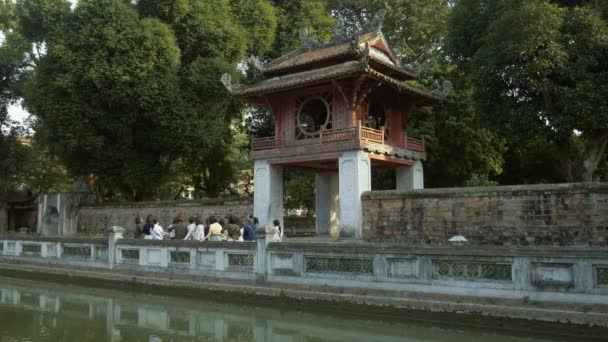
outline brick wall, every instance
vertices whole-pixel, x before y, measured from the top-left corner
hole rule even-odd
[[[186,223],[189,216],[193,216],[200,215],[204,218],[214,215],[219,218],[223,217],[230,214],[238,216],[243,220],[249,215],[253,213],[253,208],[252,201],[248,199],[238,200],[228,200],[209,199],[205,200],[181,201],[146,202],[141,202],[111,205],[80,206],[78,216],[78,230],[81,231],[85,230],[91,232],[105,232],[109,226],[120,226],[129,229],[135,227],[135,218],[140,215],[145,219],[146,216],[151,214],[159,217],[160,223],[165,228],[169,226],[177,215],[182,214]]]
[[[577,184],[506,186],[497,187],[432,189],[403,192],[389,191],[373,191],[362,194],[363,220],[363,236],[365,240],[398,241],[409,244],[448,244],[447,240],[457,234],[465,236],[471,244],[496,245],[556,245],[560,246],[591,245],[608,245],[608,183],[581,183]]]

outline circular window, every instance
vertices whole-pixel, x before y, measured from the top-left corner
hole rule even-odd
[[[302,103],[297,118],[297,123],[301,132],[306,135],[312,135],[317,132],[323,127],[325,127],[329,117],[329,111],[327,102],[321,98],[311,98]]]

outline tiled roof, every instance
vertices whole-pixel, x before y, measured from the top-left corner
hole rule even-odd
[[[408,84],[383,73],[364,63],[357,61],[350,61],[339,64],[312,70],[305,71],[267,79],[252,85],[236,85],[232,90],[232,94],[238,97],[245,98],[311,85],[337,79],[351,77],[358,74],[366,74],[387,85],[409,94],[413,94],[423,98],[430,102],[438,102],[444,98],[427,91]]]
[[[324,81],[328,79],[335,79],[351,75],[361,71],[365,66],[356,60],[344,63],[317,69],[270,78],[255,84],[246,86],[245,85],[235,86],[232,92],[234,96],[244,97],[278,91],[315,83],[315,82]]]
[[[309,51],[302,48],[296,50],[267,64],[264,68],[264,74],[274,74],[281,70],[291,69],[317,62],[343,57],[354,56],[355,52],[354,46],[350,43],[344,43],[336,45],[331,45],[326,47],[322,47]]]

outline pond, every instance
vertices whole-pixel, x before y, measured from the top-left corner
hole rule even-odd
[[[433,342],[437,341],[464,342],[484,341],[499,342],[581,341],[580,337],[572,338],[555,335],[531,334],[521,330],[500,328],[491,320],[483,327],[459,324],[457,315],[451,315],[456,322],[428,321],[399,317],[384,317],[366,313],[366,307],[361,307],[356,313],[334,312],[326,309],[317,311],[293,307],[231,303],[169,295],[151,295],[144,286],[139,290],[114,290],[0,277],[0,341],[222,341],[296,341],[300,342],[317,341],[418,341]]]

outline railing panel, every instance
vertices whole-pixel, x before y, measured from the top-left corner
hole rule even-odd
[[[40,257],[42,253],[42,244],[23,243],[21,249],[21,255],[24,256],[29,256]]]
[[[367,141],[382,144],[384,144],[384,133],[382,130],[378,130],[367,127],[362,126],[361,128],[360,126],[360,138]]]
[[[369,258],[336,257],[305,256],[305,271],[309,273],[313,272],[316,273],[344,273],[367,274],[373,274],[373,259]]]
[[[461,261],[441,260],[433,262],[433,278],[436,279],[461,280],[476,281],[482,280],[489,281],[512,281],[512,265],[504,263],[482,263],[466,261]]]
[[[62,249],[61,258],[65,259],[86,260],[90,260],[92,255],[92,246],[88,245],[82,246],[84,245],[71,245],[63,244]]]
[[[140,251],[139,249],[131,248],[122,248],[122,247],[118,249],[120,258],[119,259],[119,263],[128,264],[139,264],[140,255]]]
[[[231,253],[227,253],[227,266],[230,268],[236,268],[253,269],[254,265],[254,255],[252,254]]]
[[[253,138],[251,140],[251,150],[254,151],[272,149],[277,148],[282,146],[282,138],[279,136],[275,137]]]
[[[423,152],[425,152],[425,144],[424,140],[413,139],[406,136],[405,141],[406,139],[406,149],[414,151]]]
[[[322,130],[320,133],[321,143],[327,143],[332,142],[345,141],[354,140],[356,136],[356,128],[347,128],[343,129]]]

